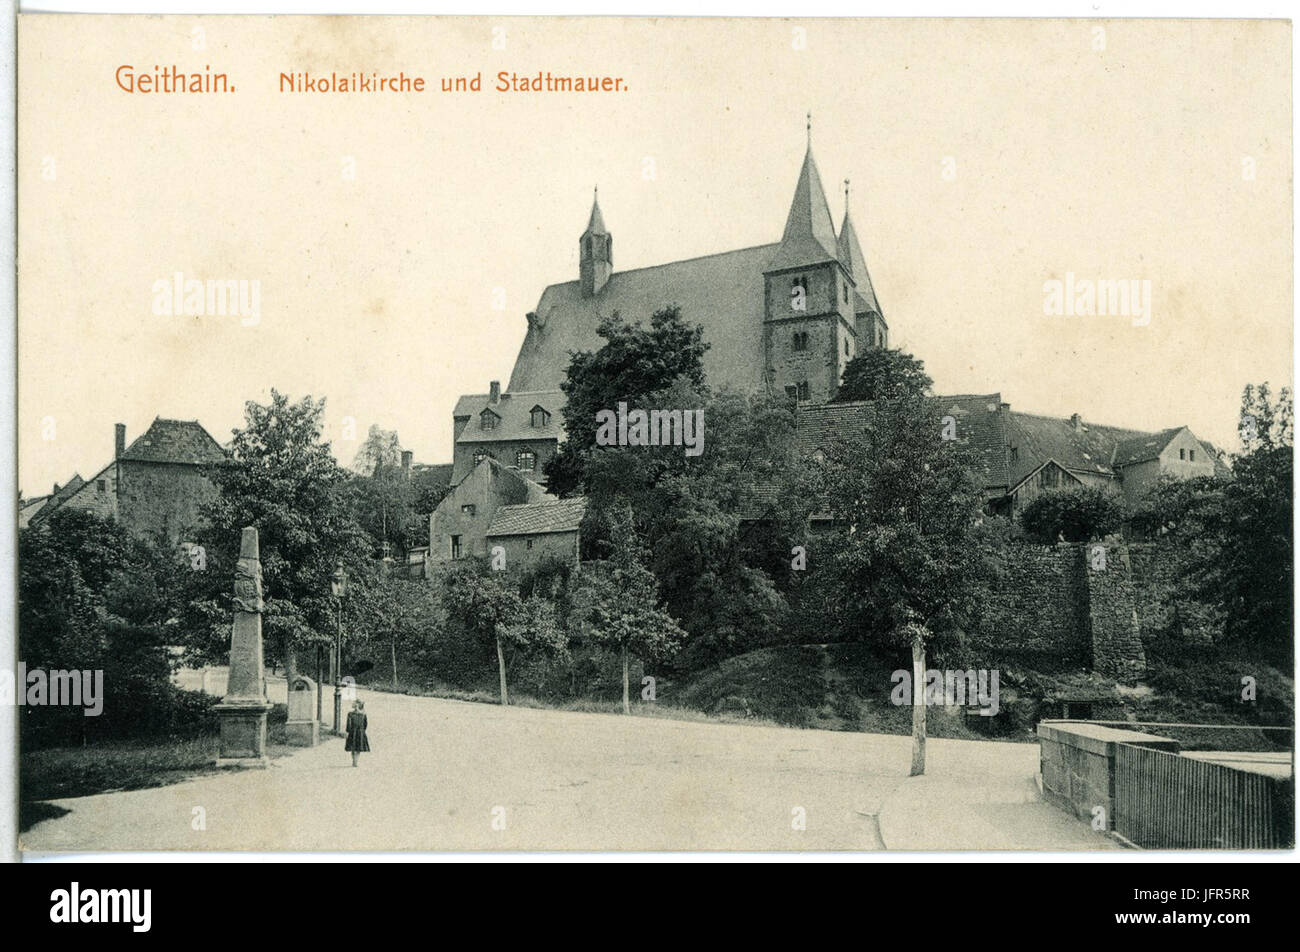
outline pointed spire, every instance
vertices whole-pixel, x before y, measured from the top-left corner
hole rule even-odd
[[[836,233],[824,190],[811,148],[811,113],[808,118],[808,146],[776,259],[771,266],[772,270],[806,264],[813,264],[828,260],[834,260],[838,257]]]
[[[598,185],[593,190],[593,204],[587,227],[585,233],[605,235],[608,234],[598,202]]]
[[[838,258],[853,280],[858,294],[865,300],[870,310],[881,313],[858,237],[852,222],[849,207],[849,180],[845,179],[845,213],[838,240]]]

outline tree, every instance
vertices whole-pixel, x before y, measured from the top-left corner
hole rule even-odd
[[[825,502],[840,528],[820,545],[827,566],[823,576],[827,592],[828,625],[842,637],[911,647],[915,661],[923,671],[927,644],[955,645],[974,624],[987,590],[981,540],[982,494],[971,473],[970,460],[957,441],[942,440],[942,425],[922,398],[910,398],[874,406],[860,434],[849,434],[831,448],[821,473]],[[920,755],[913,772],[924,772],[924,712],[916,725]]]
[[[196,534],[206,553],[206,570],[192,573],[186,628],[193,632],[192,653],[202,659],[223,658],[229,645],[230,585],[242,528],[251,525],[259,530],[265,606],[264,617],[269,643],[284,661],[289,674],[296,674],[296,648],[333,641],[336,605],[329,581],[337,565],[342,564],[350,577],[350,601],[362,599],[379,576],[368,535],[356,520],[349,500],[348,474],[335,463],[329,444],[321,439],[324,402],[307,397],[295,403],[273,389],[270,404],[245,403],[245,427],[234,430],[229,460],[209,469],[219,495],[205,510],[206,526]]]
[[[437,588],[422,582],[385,575],[373,586],[365,590],[353,614],[361,616],[360,632],[374,644],[387,644],[394,688],[398,685],[398,651],[420,653],[445,626],[445,612]]]
[[[925,372],[923,362],[903,351],[880,348],[868,348],[850,360],[846,366],[834,402],[896,400],[925,396],[931,394],[932,380]]]
[[[519,657],[532,653],[563,654],[567,649],[567,637],[550,602],[538,595],[521,598],[510,578],[505,573],[491,570],[484,560],[467,560],[454,566],[443,577],[443,599],[448,613],[474,635],[494,647],[497,659],[501,704],[509,705],[507,674],[509,664]]]
[[[646,660],[665,658],[680,646],[684,634],[673,619],[658,603],[658,591],[654,574],[643,564],[647,553],[637,536],[629,508],[624,506],[613,513],[614,544],[611,558],[584,569],[574,599],[574,614],[587,638],[618,652],[622,667],[622,697],[624,713],[631,714],[629,695],[629,655],[633,654]]]
[[[1219,550],[1199,559],[1193,571],[1199,594],[1219,605],[1224,615],[1226,640],[1249,647],[1264,659],[1283,665],[1291,664],[1293,653],[1293,540],[1292,535],[1293,437],[1294,429],[1292,396],[1284,387],[1274,401],[1267,384],[1245,388],[1241,406],[1243,452],[1233,460],[1233,477],[1224,490],[1222,515],[1217,527]]]
[[[564,413],[566,440],[546,465],[548,490],[564,497],[583,492],[584,454],[595,445],[596,415],[599,410],[615,410],[621,401],[633,406],[647,395],[666,389],[681,379],[698,391],[704,388],[703,357],[709,345],[704,342],[702,325],[690,326],[681,318],[680,309],[674,304],[652,314],[649,329],[636,322],[626,323],[617,312],[601,320],[597,330],[606,343],[597,350],[573,353],[561,389],[567,398]]]
[[[1118,531],[1124,523],[1127,512],[1122,496],[1099,487],[1083,487],[1047,491],[1034,498],[1022,511],[1020,518],[1027,535],[1043,544],[1052,544],[1061,539],[1068,542],[1088,542]]]
[[[397,432],[393,430],[385,430],[373,423],[369,428],[366,439],[362,443],[354,457],[351,469],[360,476],[371,476],[381,469],[396,469],[400,467],[402,447]]]
[[[176,550],[163,539],[146,539],[131,534],[122,524],[79,509],[64,506],[38,525],[21,530],[18,539],[18,591],[17,618],[22,660],[32,669],[102,671],[102,717],[84,717],[82,709],[62,706],[28,708],[21,721],[25,741],[33,745],[84,741],[89,734],[130,736],[168,729],[177,710],[167,646],[178,636],[174,622],[180,599],[182,565]],[[28,686],[20,684],[14,686],[19,695]]]

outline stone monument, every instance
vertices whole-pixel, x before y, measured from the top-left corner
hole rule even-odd
[[[265,692],[262,629],[262,579],[257,528],[245,527],[242,531],[240,553],[235,571],[234,606],[227,692],[221,703],[215,706],[220,726],[220,751],[217,763],[224,766],[268,766],[266,751],[267,715],[271,707]]]
[[[319,743],[319,724],[316,716],[317,694],[318,687],[311,678],[299,675],[288,684],[287,707],[287,737],[289,745],[313,747]]]

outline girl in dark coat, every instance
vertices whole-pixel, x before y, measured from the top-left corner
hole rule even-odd
[[[370,751],[366,730],[367,726],[367,718],[364,712],[364,702],[358,700],[354,702],[353,710],[347,714],[345,751],[352,752],[352,766],[357,768],[359,753]]]

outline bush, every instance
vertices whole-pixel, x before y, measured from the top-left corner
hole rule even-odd
[[[1118,531],[1124,523],[1126,512],[1122,497],[1099,488],[1089,487],[1080,489],[1049,491],[1038,496],[1027,505],[1021,515],[1021,523],[1027,535],[1036,541],[1051,544],[1063,539],[1068,542],[1088,542]]]

